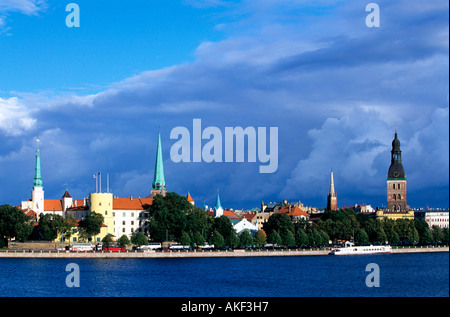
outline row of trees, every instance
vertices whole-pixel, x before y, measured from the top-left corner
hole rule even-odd
[[[357,244],[363,245],[372,243],[379,244],[389,243],[392,244],[409,244],[413,245],[417,244],[444,243],[449,244],[449,228],[443,230],[437,226],[430,228],[424,219],[416,219],[412,220],[404,219],[381,219],[373,218],[368,215],[359,213],[357,214],[351,209],[343,209],[336,211],[326,211],[316,223],[310,223],[302,219],[298,221],[291,221],[290,217],[285,214],[273,214],[265,225],[264,230],[269,233],[268,240],[273,236],[284,245],[293,245],[294,239],[296,245],[318,246],[341,241],[352,240]]]
[[[346,209],[335,211],[326,211],[316,223],[310,223],[303,219],[293,221],[287,214],[273,214],[264,225],[263,231],[259,230],[252,236],[249,232],[245,232],[238,236],[227,216],[215,217],[200,208],[194,206],[187,201],[185,197],[174,193],[167,193],[164,197],[160,195],[155,196],[153,203],[146,212],[149,214],[147,235],[154,241],[176,241],[184,245],[199,246],[203,245],[207,242],[218,247],[225,246],[232,247],[254,245],[260,246],[268,243],[289,246],[315,246],[328,245],[330,241],[334,243],[343,240],[354,240],[357,244],[380,243],[400,244],[398,243],[423,244],[443,242],[449,244],[449,228],[442,230],[438,227],[429,228],[428,224],[423,220],[417,219],[413,220],[401,219],[396,220],[386,219],[381,220],[372,218],[364,214],[356,214],[352,209]],[[38,225],[34,226],[33,221],[20,210],[15,207],[4,205],[0,207],[0,247],[6,245],[7,239],[14,237],[23,241],[28,239],[49,240],[55,240],[60,233],[69,240],[76,223],[76,219],[66,219],[57,215],[45,215],[41,217]],[[93,212],[88,214],[84,220],[79,222],[77,228],[80,238],[87,238],[99,234],[103,219],[102,215]],[[125,236],[119,238],[118,242],[123,245],[131,244],[140,245],[147,243],[146,236],[142,232],[132,237],[131,241]],[[112,239],[108,237],[103,242],[110,243]]]
[[[8,239],[15,238],[20,241],[25,241],[30,239],[35,240],[39,240],[54,241],[58,236],[63,236],[69,241],[75,227],[81,240],[86,240],[91,237],[99,234],[104,220],[103,215],[93,212],[89,213],[84,220],[78,222],[72,218],[65,218],[59,215],[46,214],[40,217],[39,221],[36,226],[32,217],[27,216],[24,212],[16,207],[8,205],[2,205],[0,208],[0,248],[7,246]]]
[[[448,227],[443,230],[437,226],[429,227],[425,220],[421,219],[399,219],[395,220],[386,218],[381,220],[377,218],[373,218],[366,214],[359,213],[357,214],[351,209],[343,209],[336,211],[326,211],[316,225],[323,230],[327,232],[332,240],[348,240],[353,236],[356,243],[361,244],[389,242],[391,244],[412,244],[449,243],[449,231]]]
[[[254,238],[247,232],[238,236],[229,219],[225,216],[215,218],[211,214],[206,212],[202,209],[193,205],[186,200],[186,197],[173,193],[167,193],[164,197],[160,195],[155,196],[152,204],[147,211],[149,214],[149,234],[152,240],[161,242],[166,241],[176,241],[184,245],[201,246],[207,242],[217,247],[228,246],[237,247],[235,246],[250,245],[256,243],[261,244],[264,236],[262,232],[258,234]]]

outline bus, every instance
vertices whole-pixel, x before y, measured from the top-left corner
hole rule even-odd
[[[149,245],[144,245],[139,247],[139,250],[152,250],[161,249],[162,247],[161,243],[154,242],[150,242],[150,243],[147,244]]]
[[[123,252],[127,250],[125,248],[120,246],[117,244],[113,244],[111,245],[107,245],[109,246],[103,245],[102,250],[103,251],[119,251]]]
[[[190,246],[189,245],[173,244],[168,248],[171,250],[189,250]]]
[[[88,243],[72,243],[74,244],[69,244],[69,250],[72,251],[92,251],[93,249],[93,248],[92,244]]]

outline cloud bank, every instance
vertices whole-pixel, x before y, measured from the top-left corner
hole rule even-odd
[[[109,171],[112,191],[119,196],[145,196],[149,194],[154,164],[158,126],[162,129],[167,189],[183,193],[190,192],[199,204],[212,204],[218,187],[225,206],[237,208],[257,206],[261,200],[302,200],[305,204],[325,207],[331,167],[334,172],[339,206],[365,202],[380,207],[385,201],[385,183],[390,162],[390,147],[396,124],[402,144],[404,165],[408,178],[408,199],[412,206],[448,205],[448,3],[444,1],[380,1],[382,16],[380,29],[370,29],[365,26],[365,5],[357,1],[257,1],[233,2],[226,18],[216,25],[226,37],[217,43],[205,40],[195,51],[195,61],[161,69],[143,72],[113,84],[110,88],[93,95],[48,96],[23,94],[9,99],[1,99],[0,134],[7,142],[0,146],[0,161],[5,167],[1,176],[11,179],[18,169],[24,172],[15,184],[22,196],[31,187],[33,166],[33,138],[39,134],[41,141],[44,181],[50,195],[61,195],[67,185],[73,196],[85,196],[96,187],[91,175],[99,171]],[[205,126],[254,126],[279,127],[279,169],[274,175],[258,174],[258,164],[242,163],[172,163],[169,157],[171,129],[177,126],[192,128],[192,118],[200,118]],[[221,1],[190,1],[190,5],[198,8],[222,5]],[[433,189],[445,194],[437,197],[428,194]],[[4,198],[19,196],[6,189]]]

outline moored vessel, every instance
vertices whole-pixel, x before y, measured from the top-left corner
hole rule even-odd
[[[332,255],[356,255],[373,254],[377,254],[392,253],[392,247],[389,245],[382,245],[376,246],[372,245],[366,246],[356,246],[352,243],[348,241],[346,241],[344,247],[336,248],[332,250],[329,254]]]

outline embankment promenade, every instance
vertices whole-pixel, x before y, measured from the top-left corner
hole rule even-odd
[[[177,258],[188,257],[192,258],[211,257],[248,257],[271,256],[311,256],[328,255],[331,249],[303,249],[301,250],[266,250],[262,251],[250,250],[216,251],[169,251],[165,252],[145,251],[131,251],[119,252],[107,251],[85,252],[81,251],[77,252],[68,251],[46,250],[0,250],[0,258]],[[449,246],[443,246],[439,247],[430,246],[426,247],[394,248],[393,254],[406,253],[449,252]]]

